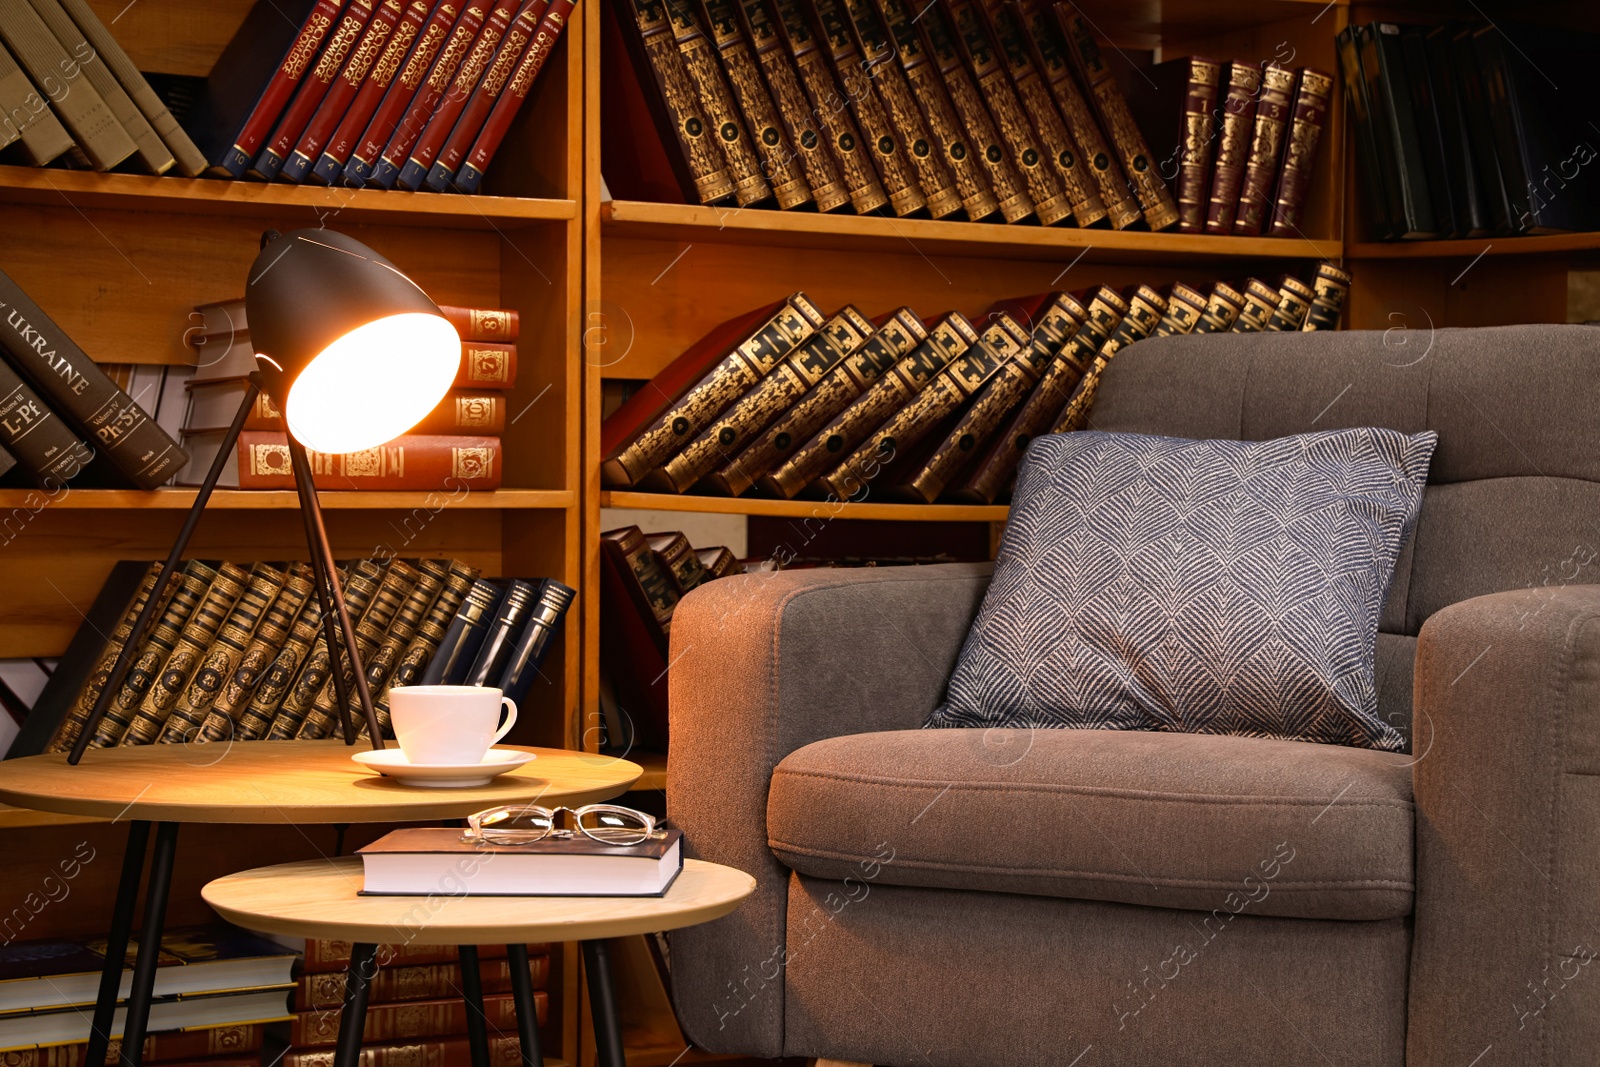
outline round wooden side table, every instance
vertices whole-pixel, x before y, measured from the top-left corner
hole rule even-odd
[[[335,739],[319,741],[263,741],[137,746],[90,750],[78,765],[68,765],[64,752],[0,761],[0,802],[34,810],[130,821],[85,1063],[103,1064],[111,1036],[118,991],[153,822],[156,828],[141,934],[123,1030],[121,1067],[140,1067],[179,828],[181,823],[337,825],[458,819],[492,806],[521,802],[574,806],[610,799],[625,791],[643,772],[637,764],[616,758],[563,750],[532,748],[538,758],[482,787],[442,789],[407,787],[352,762],[352,752],[366,750]],[[477,977],[475,941],[463,946],[463,987],[469,999],[482,1003]],[[489,1067],[480,1009],[470,1033],[474,1067]]]
[[[682,871],[663,897],[362,896],[363,870],[358,857],[330,861],[302,861],[246,871],[213,881],[202,889],[202,898],[228,922],[259,932],[353,942],[334,1067],[357,1067],[377,944],[456,945],[507,944],[524,1067],[543,1067],[526,949],[527,942],[580,941],[593,1012],[598,1067],[625,1067],[620,1021],[604,939],[692,926],[727,915],[754,891],[755,879],[739,870],[698,860],[686,860]]]

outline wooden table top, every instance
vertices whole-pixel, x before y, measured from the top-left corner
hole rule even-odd
[[[664,931],[694,925],[724,916],[753,892],[756,880],[738,869],[690,859],[664,898],[455,896],[359,896],[364,874],[358,856],[282,864],[242,872],[214,880],[202,889],[202,897],[223,919],[248,929],[275,934],[382,944],[450,945],[576,941]]]
[[[351,754],[369,750],[365,743],[349,746],[336,739],[318,741],[255,741],[234,743],[153,745],[89,750],[77,766],[67,765],[65,753],[45,754],[0,762],[0,802],[42,811],[116,819],[231,824],[313,824],[428,821],[459,818],[495,805],[526,801],[570,806],[610,799],[625,791],[643,772],[638,765],[618,758],[565,750],[530,748],[539,758],[480,787],[447,789],[406,786],[352,762]]]

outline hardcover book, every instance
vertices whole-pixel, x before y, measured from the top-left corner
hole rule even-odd
[[[1083,428],[1088,419],[1103,371],[1113,357],[1129,345],[1148,336],[1159,322],[1166,309],[1166,300],[1149,286],[1139,285],[1128,298],[1128,309],[1102,346],[1068,401],[1051,432],[1056,433],[1070,432]]]
[[[422,86],[457,22],[466,13],[450,2],[437,2],[427,20],[417,32],[415,41],[397,74],[391,72],[389,83],[360,135],[354,139],[343,166],[344,181],[360,187],[371,176],[409,106]],[[331,184],[337,179],[326,171],[330,154],[326,153],[314,172]],[[387,70],[381,62],[373,71],[373,81]],[[346,132],[341,126],[336,141]]]
[[[405,10],[401,0],[379,0],[364,29],[323,94],[320,102],[293,144],[293,150],[282,163],[277,176],[298,183],[306,178],[350,109],[367,80],[367,76],[386,49]],[[316,79],[335,54],[331,41],[311,78]],[[269,163],[276,150],[270,147],[263,153]],[[306,94],[310,83],[300,91]]]
[[[419,685],[461,684],[471,667],[484,641],[502,595],[502,589],[488,581],[479,579],[472,582],[438,644],[438,649],[420,676]],[[398,677],[392,685],[402,684]]]
[[[689,3],[668,3],[668,19],[689,79],[696,88],[709,129],[726,162],[738,205],[743,207],[771,198],[772,191],[764,173],[761,159],[751,141],[725,77],[715,49],[702,30]]]
[[[495,686],[519,705],[526,698],[536,679],[541,677],[539,669],[555,639],[561,634],[563,620],[576,596],[577,591],[553,579],[545,579],[539,584],[525,623],[516,637]]]
[[[380,690],[373,693],[375,713],[381,727],[387,727],[389,719],[389,693],[394,688],[418,683],[449,633],[450,628],[478,575],[478,570],[452,560],[442,590],[417,626],[416,631],[401,653],[387,681]]]
[[[1151,337],[1178,336],[1193,332],[1207,309],[1206,295],[1179,281],[1173,285],[1167,295],[1167,307],[1163,317],[1151,333]]]
[[[394,831],[357,851],[363,861],[365,895],[426,895],[438,892],[439,879],[454,871],[467,896],[549,896],[658,897],[664,895],[682,869],[682,833],[668,823],[643,843],[631,845],[603,844],[578,833],[566,838],[553,836],[534,843],[503,847],[465,841],[459,828],[407,828]]]
[[[7,363],[0,359],[0,444],[28,470],[36,485],[51,489],[61,489],[87,467],[94,458],[94,452],[64,424]]]
[[[416,583],[418,576],[416,569],[403,560],[391,560],[384,569],[383,577],[363,609],[358,609],[347,604],[355,621],[354,634],[357,660],[364,666],[367,657],[375,651]],[[356,676],[348,657],[342,650],[337,662],[330,656],[328,678],[316,694],[295,735],[303,739],[317,739],[342,733],[346,713],[353,727],[362,718],[356,686]],[[342,709],[339,702],[339,687],[333,674],[337,668],[347,703]]]
[[[409,55],[424,27],[434,25],[444,18],[436,13],[430,18],[435,6],[434,0],[411,0],[395,24],[386,44],[360,83],[357,92],[341,114],[321,153],[310,169],[310,176],[325,184],[333,184],[343,172],[351,154]],[[354,64],[354,59],[346,68],[348,72]]]
[[[362,1037],[363,1046],[382,1042],[411,1041],[421,1038],[446,1038],[467,1032],[467,1006],[460,996],[442,999],[370,1005],[367,1010]],[[290,1031],[290,1046],[300,1049],[324,1048],[337,1044],[340,1012],[323,1009],[296,1012]],[[515,1034],[518,1027],[514,997],[506,993],[485,996],[482,1002],[483,1020],[490,1033]],[[540,989],[533,998],[538,1021],[542,1026],[548,1016],[548,993]]]
[[[1197,334],[1230,332],[1244,305],[1244,296],[1225,282],[1216,282],[1207,298],[1206,309],[1192,331]]]
[[[389,727],[386,704],[384,715],[377,715],[378,697],[383,694],[400,660],[431,607],[440,596],[449,577],[449,560],[421,560],[417,565],[416,581],[395,613],[374,649],[361,657],[369,693],[373,697],[375,715],[381,731],[387,734]],[[357,697],[353,697],[347,708],[361,736],[371,735]]]
[[[388,1003],[460,997],[461,973],[459,962],[429,965],[377,968],[369,985],[369,999],[375,1003]],[[294,1005],[296,1011],[338,1009],[343,1005],[347,973],[342,971],[301,975],[295,984]],[[487,994],[506,993],[512,988],[509,960],[501,958],[479,960],[482,991]],[[529,956],[530,980],[535,989],[542,989],[547,984],[549,972],[548,955]],[[291,1053],[286,1062],[296,1055],[325,1055],[321,1053]],[[461,830],[445,830],[459,838]]]
[[[294,739],[332,676],[334,662],[325,627],[311,643],[298,675],[284,694],[265,736],[269,741]],[[376,560],[364,559],[351,562],[340,581],[347,610],[351,618],[359,618],[382,582],[384,566]],[[339,655],[342,661],[345,652],[342,648]]]
[[[79,76],[83,66],[93,60],[92,53],[72,57],[28,0],[0,0],[0,35],[11,54],[50,101],[51,108],[96,170],[108,171],[140,150],[92,81]]]
[[[296,92],[275,123],[249,173],[269,180],[275,179],[322,102],[373,15],[375,0],[347,0],[347,4],[329,31],[314,65],[300,78]]]
[[[247,740],[240,728],[240,721],[257,688],[265,679],[278,654],[288,641],[297,621],[313,592],[313,572],[308,564],[296,562],[290,566],[281,588],[264,614],[230,673],[224,677],[201,726],[200,737],[203,741]]]
[[[1276,237],[1298,236],[1306,197],[1313,177],[1313,169],[1331,100],[1333,77],[1308,66],[1301,71],[1286,138],[1282,163],[1274,194],[1269,235]]]
[[[1312,288],[1293,276],[1285,276],[1280,283],[1278,302],[1264,329],[1269,332],[1300,332],[1305,321],[1307,312],[1315,296]]]
[[[1378,23],[1358,28],[1359,59],[1372,107],[1372,118],[1381,165],[1387,181],[1391,210],[1396,212],[1396,221],[1402,228],[1399,236],[1406,239],[1435,238],[1440,234],[1432,198],[1426,182],[1412,102],[1405,80],[1398,26]],[[1480,62],[1489,73],[1497,68],[1491,55],[1480,54]],[[1498,51],[1497,41],[1486,45],[1491,52]],[[1508,182],[1508,188],[1526,188],[1516,182]],[[1485,84],[1498,84],[1491,73]],[[1503,168],[1514,161],[1501,158]],[[1494,99],[1490,100],[1491,115],[1495,113]]]
[[[319,596],[308,595],[286,640],[273,658],[234,727],[235,740],[252,740],[267,737],[278,713],[296,682],[313,646],[321,637],[322,608]],[[341,567],[339,578],[342,587],[347,571]]]
[[[603,554],[610,557],[629,597],[641,616],[650,624],[649,629],[657,651],[662,655],[666,654],[671,618],[679,597],[677,586],[650,550],[648,543],[637,525],[602,532],[600,546]]]
[[[168,600],[147,631],[116,693],[109,702],[90,742],[95,748],[116,746],[135,715],[156,674],[179,639],[181,630],[217,575],[216,571],[201,561],[191,560],[184,565],[181,575],[175,575]]]
[[[471,686],[489,686],[500,677],[510,657],[516,638],[524,626],[533,604],[537,589],[532,583],[518,579],[509,581],[492,617],[488,620],[483,640],[461,684]]]
[[[1226,234],[1231,232],[1237,209],[1255,123],[1256,98],[1261,86],[1261,73],[1258,67],[1235,61],[1229,65],[1221,118],[1221,126],[1207,210],[1205,233]]]
[[[27,163],[34,166],[43,166],[72,149],[74,141],[4,45],[0,43],[0,111],[11,120],[3,125],[4,132],[0,132],[0,144],[16,143]]]
[[[1259,235],[1268,219],[1271,208],[1271,194],[1277,174],[1289,117],[1293,104],[1296,75],[1292,70],[1271,62],[1263,69],[1261,89],[1257,101],[1256,121],[1232,229],[1233,234],[1248,236]]]
[[[656,559],[676,588],[680,597],[698,585],[705,577],[704,570],[687,537],[680,531],[644,535],[647,543]]]
[[[308,451],[314,482],[320,490],[493,490],[500,486],[502,449],[499,437],[470,435],[418,435],[406,434],[374,448],[346,454],[326,454]],[[295,486],[286,434],[267,431],[245,431],[240,435],[235,454],[216,483],[220,487],[265,490],[293,490]],[[222,431],[186,435],[193,457],[178,478],[178,485],[197,485],[202,481],[222,442]]]
[[[1336,329],[1352,280],[1349,273],[1328,262],[1319,265],[1312,287],[1314,295],[1302,330],[1307,331]]]
[[[1243,302],[1241,310],[1232,327],[1232,332],[1248,333],[1264,331],[1279,301],[1278,289],[1257,278],[1250,278],[1242,292]]]

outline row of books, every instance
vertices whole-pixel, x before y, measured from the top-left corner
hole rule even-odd
[[[475,192],[570,18],[576,0],[513,0],[467,5],[441,0],[259,0],[218,59],[183,127],[83,0],[13,0],[0,13],[0,100],[11,120],[0,127],[0,146],[18,140],[21,158],[37,166],[65,156],[74,164],[107,171],[126,162],[149,173],[241,178]]]
[[[664,5],[657,0],[616,0],[610,61],[635,70],[643,106],[624,98],[611,113],[620,117],[650,109],[664,150],[662,161],[627,141],[648,134],[621,121],[607,146],[607,179],[613,191],[634,184],[703,204],[733,199],[742,207],[772,201],[779,207],[907,215],[924,211],[933,218],[1004,219],[1091,226],[1105,219],[1117,230],[1141,223],[1160,231],[1178,222],[1178,210],[1087,21],[1072,5],[1041,0],[947,0],[924,6],[904,0],[708,0]],[[673,190],[663,167],[677,176]]]
[[[412,431],[378,447],[344,455],[309,454],[315,484],[322,489],[363,490],[493,490],[503,479],[502,433],[507,422],[507,392],[515,382],[520,316],[513,309],[443,306],[441,310],[463,339],[462,361],[452,391]],[[256,367],[242,298],[196,307],[196,326],[184,334],[197,366],[187,382],[188,399],[181,437],[192,459],[176,478],[179,485],[200,485],[247,390],[247,377]],[[222,487],[249,489],[293,489],[294,483],[282,414],[267,395],[260,394],[247,418],[233,457],[218,483]]]
[[[1375,23],[1347,27],[1337,38],[1361,175],[1360,194],[1374,239],[1438,239],[1586,231],[1600,228],[1600,180],[1594,169],[1593,68],[1600,55],[1600,36],[1503,22],[1483,25],[1442,24],[1430,26]]]
[[[365,733],[348,658],[331,655],[309,565],[259,562],[251,565],[191,560],[175,576],[126,676],[90,741],[93,746],[326,737],[342,729],[336,669],[348,698],[347,712]],[[554,579],[488,581],[462,562],[430,559],[409,561],[391,557],[350,561],[339,567],[339,578],[380,727],[388,734],[389,690],[408,684],[495,685],[519,704],[528,694],[576,592]],[[69,749],[75,744],[154,586],[159,563],[118,562],[12,744],[8,757]]]
[[[602,423],[602,479],[610,487],[737,496],[753,491],[785,500],[803,495],[858,502],[875,493],[912,502],[992,503],[1005,498],[1028,442],[1038,434],[1066,432],[1084,426],[1103,368],[1119,350],[1145,337],[1195,333],[1333,329],[1339,318],[1351,275],[1325,263],[1308,282],[1297,277],[1214,284],[1205,292],[1181,282],[1159,291],[1149,285],[999,300],[977,324],[956,310],[926,320],[907,307],[871,319],[852,305],[826,316],[803,292],[720,325],[625,401]]]

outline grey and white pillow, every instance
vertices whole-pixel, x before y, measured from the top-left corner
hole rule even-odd
[[[1376,627],[1399,554],[1414,523],[1437,435],[1360,427],[1256,442],[1186,440],[1143,435],[1078,432],[1035,439],[1023,463],[990,588],[958,659],[944,702],[928,720],[932,727],[997,726],[1146,730],[1270,737],[1401,751],[1404,737],[1377,715],[1375,677]]]

